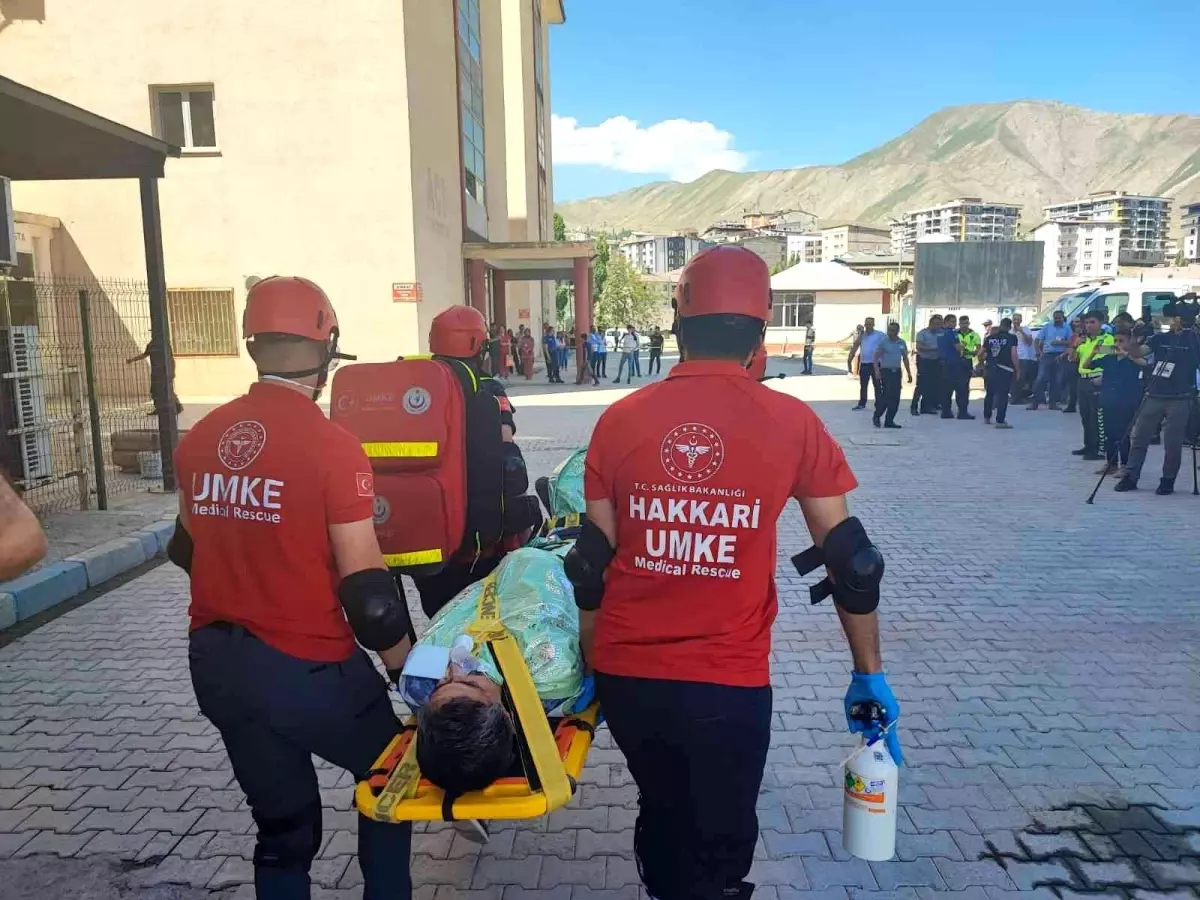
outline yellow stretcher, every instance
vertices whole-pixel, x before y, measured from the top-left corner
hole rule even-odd
[[[501,622],[495,572],[485,580],[470,633],[477,651],[485,645],[495,660],[503,679],[502,697],[516,727],[522,775],[501,778],[483,790],[452,798],[421,777],[416,761],[416,721],[412,716],[378,759],[370,772],[356,787],[355,800],[360,813],[381,822],[526,819],[540,817],[566,804],[575,792],[599,720],[599,704],[593,703],[581,713],[549,722],[517,642]]]

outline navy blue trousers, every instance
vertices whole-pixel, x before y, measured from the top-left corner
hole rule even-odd
[[[192,681],[201,713],[220,731],[238,783],[246,796],[258,829],[254,858],[256,895],[261,900],[307,900],[311,895],[309,868],[321,844],[321,798],[312,758],[313,754],[362,778],[399,730],[383,680],[361,650],[344,662],[324,664],[292,657],[269,646],[239,627],[220,623],[190,633],[189,658]],[[411,825],[379,823],[359,815],[358,858],[364,880],[364,900],[393,900],[411,897],[410,871]]]
[[[772,698],[771,687],[745,688],[703,683],[634,678],[596,673],[597,696],[616,744],[623,752],[639,792],[639,809],[634,840],[640,875],[648,893],[657,900],[730,900],[748,897],[754,886],[744,881],[751,868],[758,831],[756,807],[770,740]]]

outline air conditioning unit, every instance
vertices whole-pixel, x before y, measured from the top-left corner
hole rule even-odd
[[[50,476],[52,472],[50,424],[47,420],[44,369],[38,345],[38,330],[36,326],[13,326],[2,328],[4,357],[0,361],[0,371],[3,375],[4,420],[11,423],[3,436],[8,441],[13,462],[20,458],[23,478],[27,485]],[[13,426],[20,430],[15,434],[6,433]]]

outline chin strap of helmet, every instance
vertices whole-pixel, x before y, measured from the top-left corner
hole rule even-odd
[[[270,380],[287,382],[300,387],[307,388],[311,386],[298,383],[298,379],[310,377],[314,375],[318,375],[318,382],[312,389],[312,401],[318,400],[328,380],[329,370],[335,361],[356,361],[358,356],[343,353],[338,350],[339,331],[335,328],[331,332],[330,337],[325,346],[324,358],[318,366],[309,369],[283,372],[259,372],[260,378]]]

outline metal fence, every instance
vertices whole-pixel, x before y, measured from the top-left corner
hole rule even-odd
[[[149,291],[145,282],[110,279],[23,276],[18,271],[0,277],[0,449],[5,467],[24,492],[26,502],[39,513],[106,507],[110,496],[162,487],[157,425],[151,394],[151,367],[162,378],[164,360],[159,353],[150,359]]]

